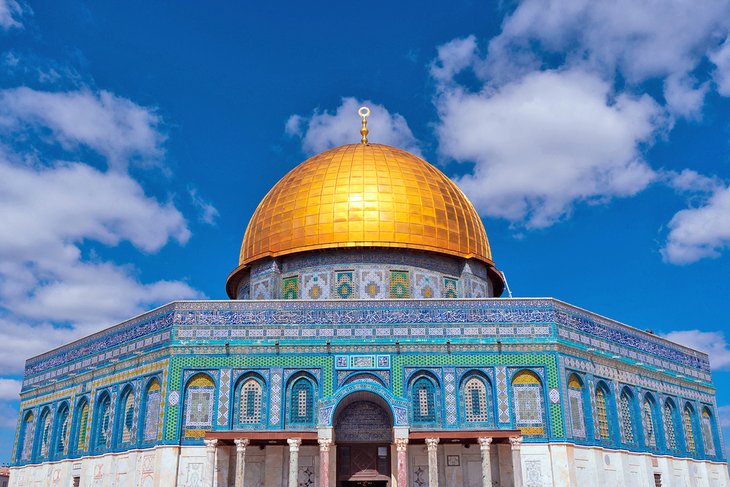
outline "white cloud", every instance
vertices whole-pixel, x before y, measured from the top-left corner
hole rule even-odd
[[[20,380],[5,378],[0,377],[0,401],[12,400],[16,400],[18,399],[21,387],[22,384]]]
[[[215,206],[201,197],[196,187],[188,186],[188,192],[194,207],[199,211],[199,219],[200,221],[209,225],[214,225],[219,215],[219,213]]]
[[[666,171],[661,174],[667,185],[680,192],[713,192],[722,187],[721,181],[716,177],[711,177],[703,175],[691,169],[685,169],[679,172],[673,171]]]
[[[613,197],[630,196],[644,189],[657,176],[641,157],[640,145],[650,142],[663,123],[660,107],[648,96],[613,95],[609,84],[598,77],[579,70],[532,72],[520,79],[496,89],[485,88],[481,93],[466,93],[457,87],[445,88],[436,101],[440,119],[437,129],[441,152],[452,159],[476,163],[473,172],[456,180],[482,215],[502,217],[529,227],[545,227],[568,215],[576,202],[604,201]]]
[[[162,154],[161,145],[165,138],[159,131],[160,118],[154,111],[136,104],[127,99],[116,96],[106,91],[95,93],[85,89],[71,92],[58,92],[38,91],[25,87],[0,91],[0,127],[6,131],[24,131],[30,128],[51,130],[52,141],[67,149],[74,149],[79,146],[86,146],[106,157],[111,167],[124,170],[129,162],[154,163]]]
[[[684,330],[680,331],[675,331],[662,335],[665,338],[681,345],[709,354],[710,364],[713,370],[726,370],[730,369],[730,350],[726,341],[725,334],[721,331],[709,332],[697,330]]]
[[[661,252],[666,261],[675,264],[689,264],[704,258],[718,257],[723,249],[730,247],[730,187],[723,186],[710,195],[702,205],[696,208],[690,208],[677,212],[668,224],[670,230],[665,246]]]
[[[720,47],[709,55],[710,60],[716,67],[713,76],[715,82],[719,93],[724,96],[730,96],[730,36],[728,36]]]
[[[22,28],[23,26],[19,19],[23,12],[23,8],[17,0],[0,0],[0,28],[7,30],[13,28]]]
[[[357,111],[360,106],[367,105],[371,110],[371,114],[368,119],[369,142],[390,145],[406,150],[415,154],[420,155],[418,144],[403,116],[397,113],[391,114],[384,106],[367,101],[362,102],[352,97],[346,97],[333,114],[327,111],[315,110],[311,116],[292,115],[286,122],[286,131],[289,135],[301,137],[303,151],[307,154],[311,155],[337,146],[359,142],[360,118]]]
[[[727,34],[730,26],[730,3],[725,0],[703,0],[699,2],[680,0],[622,0],[607,2],[580,0],[565,2],[558,0],[527,0],[520,3],[513,13],[504,20],[502,33],[489,42],[489,56],[483,69],[498,78],[521,68],[533,69],[540,61],[536,54],[536,48],[564,56],[568,66],[579,66],[601,74],[611,80],[618,69],[629,83],[638,83],[648,79],[672,77],[676,82],[668,84],[666,94],[671,108],[677,108],[681,115],[687,104],[696,105],[704,90],[697,91],[691,83],[680,83]]]
[[[724,428],[730,428],[730,405],[724,405],[717,408],[718,415],[720,419],[720,426]],[[728,440],[726,437],[726,441]]]
[[[430,69],[431,75],[437,82],[444,83],[450,83],[455,75],[479,62],[477,51],[477,43],[474,34],[462,39],[455,39],[444,44],[438,47],[436,60],[432,63]]]

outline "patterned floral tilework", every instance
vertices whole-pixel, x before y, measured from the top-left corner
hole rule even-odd
[[[359,297],[362,299],[384,299],[388,297],[386,279],[386,271],[382,270],[360,270],[359,289]]]
[[[414,272],[413,293],[414,297],[428,299],[437,298],[441,298],[441,288],[439,284],[439,276],[436,274],[420,272]]]
[[[445,298],[458,298],[458,283],[457,279],[453,278],[443,277],[443,283],[442,296]]]
[[[330,272],[318,272],[312,273],[302,274],[302,298],[315,300],[318,299],[326,299],[330,298],[330,285],[329,280],[330,276]]]
[[[409,273],[406,271],[390,271],[389,298],[409,298]]]
[[[218,404],[218,424],[222,426],[228,424],[228,413],[230,408],[231,388],[230,386],[231,382],[231,369],[222,369],[220,373],[219,395]]]
[[[506,367],[502,366],[500,367],[496,367],[496,382],[497,390],[498,412],[499,423],[509,423],[510,419],[509,410],[509,402],[507,388],[507,378]]]
[[[282,279],[282,299],[299,299],[299,289],[298,276],[290,276]]]
[[[354,280],[354,273],[351,271],[339,271],[335,273],[335,297],[342,299],[349,299],[355,297],[354,289],[355,285]]]
[[[446,423],[450,425],[456,424],[456,401],[455,368],[451,367],[446,367],[444,370],[444,380],[445,402]]]
[[[251,296],[253,300],[265,300],[274,298],[273,292],[274,284],[274,278],[272,277],[265,278],[267,279],[258,280],[252,284],[253,292],[252,290]]]

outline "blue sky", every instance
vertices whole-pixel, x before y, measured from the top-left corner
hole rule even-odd
[[[19,381],[26,358],[171,300],[197,298],[225,299],[224,279],[235,266],[245,226],[260,199],[277,180],[309,154],[359,139],[355,108],[366,101],[373,109],[370,140],[405,147],[439,166],[465,190],[483,216],[497,265],[505,272],[515,296],[552,296],[643,329],[647,329],[710,352],[726,438],[730,435],[730,352],[726,340],[730,261],[730,13],[729,1],[620,1],[612,2],[529,0],[522,2],[268,2],[254,7],[218,2],[105,2],[0,0],[0,343],[0,462],[9,461],[17,414]]]

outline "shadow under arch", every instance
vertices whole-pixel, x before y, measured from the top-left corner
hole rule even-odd
[[[334,426],[335,413],[341,411],[350,404],[360,400],[366,400],[379,405],[388,414],[393,426],[408,426],[407,403],[408,402],[393,395],[384,386],[367,381],[357,380],[341,388],[327,400],[319,402],[318,427],[330,427]]]

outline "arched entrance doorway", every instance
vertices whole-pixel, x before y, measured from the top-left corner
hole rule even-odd
[[[372,487],[385,487],[389,485],[391,463],[390,454],[393,431],[393,418],[388,405],[380,396],[367,392],[358,392],[350,395],[341,401],[334,416],[334,439],[337,446],[337,487],[346,487],[365,486]]]

